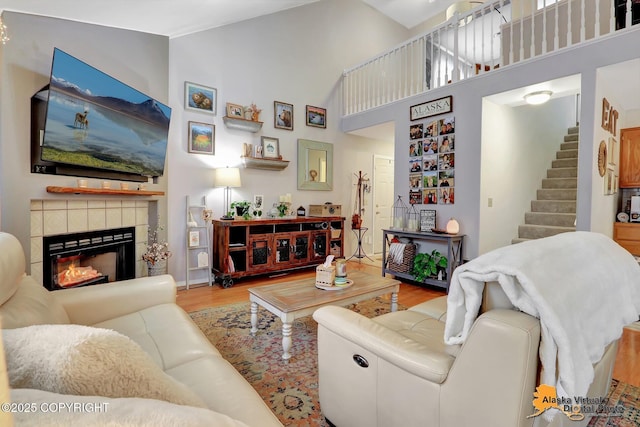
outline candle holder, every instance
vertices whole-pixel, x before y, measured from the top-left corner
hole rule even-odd
[[[407,226],[407,230],[410,231],[420,231],[419,214],[415,207],[415,205],[410,205],[412,206],[408,209],[408,213],[407,217],[408,219]]]
[[[401,196],[398,197],[392,208],[392,224],[391,229],[401,230],[405,229],[405,225],[407,213],[407,207],[402,200]]]

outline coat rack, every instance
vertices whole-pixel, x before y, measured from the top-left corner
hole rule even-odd
[[[357,240],[357,246],[356,250],[352,256],[347,259],[356,258],[360,260],[365,257],[373,261],[365,252],[362,246],[363,238],[368,228],[362,226],[364,210],[362,206],[362,201],[364,196],[364,192],[368,190],[370,180],[360,170],[357,174],[353,174],[358,178],[357,185],[356,202],[354,208],[354,213],[352,216],[352,230],[356,236]]]

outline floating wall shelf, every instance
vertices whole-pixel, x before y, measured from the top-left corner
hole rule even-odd
[[[240,118],[231,117],[227,116],[223,116],[224,123],[228,128],[252,132],[254,133],[258,131],[262,128],[263,122],[248,120]]]
[[[243,164],[245,168],[263,169],[272,170],[281,170],[285,169],[289,165],[289,161],[284,160],[272,159],[256,158],[252,157],[241,157]]]
[[[163,196],[166,194],[161,191],[135,190],[110,189],[94,188],[66,187],[52,186],[47,186],[45,190],[49,193],[78,194],[99,195],[109,195],[132,196]]]

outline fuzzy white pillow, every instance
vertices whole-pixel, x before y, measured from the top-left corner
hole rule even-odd
[[[177,404],[201,407],[206,407],[202,400],[188,388],[168,375],[144,352],[140,346],[129,338],[112,330],[76,325],[34,325],[21,328],[3,330],[3,338],[6,355],[7,370],[11,388],[30,388],[65,394],[89,396],[102,396],[115,398],[126,397],[135,397],[157,399]]]

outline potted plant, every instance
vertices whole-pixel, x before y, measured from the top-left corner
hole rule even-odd
[[[237,201],[239,202],[234,202],[231,204],[231,208],[235,208],[237,216],[241,217],[246,220],[250,219],[251,217],[250,209],[251,203],[247,201]]]
[[[149,241],[146,252],[142,255],[142,259],[147,262],[148,272],[149,276],[153,276],[166,273],[167,259],[172,255],[168,248],[168,242],[159,239],[159,232],[164,228],[160,226],[156,226],[153,230],[149,227]]]
[[[434,249],[431,253],[418,253],[415,257],[412,272],[416,281],[421,282],[428,278],[434,278],[438,276],[438,271],[446,269],[448,265],[448,261],[446,257],[442,255],[439,251]]]

